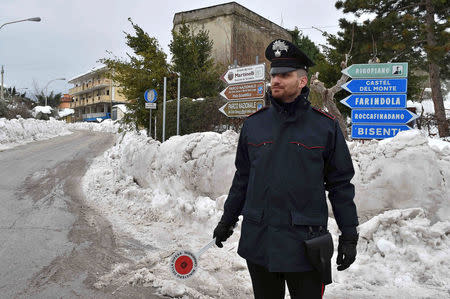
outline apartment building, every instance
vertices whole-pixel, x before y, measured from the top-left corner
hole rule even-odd
[[[106,76],[109,71],[104,65],[103,67],[95,68],[90,71],[72,78],[68,82],[74,85],[69,91],[70,96],[72,97],[71,108],[75,110],[73,121],[96,121],[100,119],[110,119],[112,107],[114,105],[127,103],[129,101],[119,92],[119,88],[115,85],[113,81]]]

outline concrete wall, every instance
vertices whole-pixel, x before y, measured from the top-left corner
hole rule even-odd
[[[183,12],[175,14],[173,22],[175,30],[178,30],[183,22],[193,27],[195,32],[201,29],[208,30],[210,38],[213,42],[213,57],[216,61],[225,65],[233,64],[234,59],[237,59],[239,65],[247,65],[255,63],[255,57],[259,55],[259,62],[267,62],[264,57],[265,49],[270,42],[277,38],[281,38],[291,40],[291,36],[285,29],[242,6],[235,2]]]
[[[192,27],[196,33],[202,30],[208,31],[210,39],[213,41],[212,55],[216,61],[222,63],[227,64],[232,61],[230,48],[231,49],[232,32],[233,24],[233,19],[231,15],[221,16],[198,20],[198,21],[186,23]],[[181,23],[174,26],[174,29],[178,31],[181,27]]]

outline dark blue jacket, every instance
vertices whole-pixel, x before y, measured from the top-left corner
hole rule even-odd
[[[257,112],[247,118],[244,123],[240,134],[235,162],[236,172],[224,208],[223,221],[228,224],[236,223],[240,214],[243,218],[238,254],[249,261],[266,267],[272,272],[297,272],[308,271],[313,269],[305,257],[303,241],[308,238],[308,226],[327,226],[328,214],[325,191],[329,192],[328,196],[338,225],[342,233],[355,233],[358,222],[354,197],[354,187],[350,182],[354,174],[351,156],[337,121],[330,115],[310,106],[308,99],[309,90],[306,86],[299,97],[292,103],[287,105],[279,103],[269,95],[272,105]]]

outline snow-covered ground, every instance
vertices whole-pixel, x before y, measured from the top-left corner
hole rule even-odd
[[[113,282],[150,285],[158,288],[160,293],[171,297],[200,298],[252,298],[251,282],[245,263],[236,253],[239,236],[240,224],[222,249],[212,247],[200,259],[198,272],[189,280],[176,280],[169,271],[169,259],[174,252],[183,249],[196,252],[211,240],[213,229],[221,215],[223,206],[234,172],[234,159],[238,135],[230,130],[221,134],[209,132],[173,137],[163,143],[149,139],[144,132],[119,134],[117,144],[95,160],[83,180],[83,188],[90,205],[97,209],[111,220],[117,233],[130,235],[140,241],[147,255],[131,263],[118,265],[96,283],[96,287],[100,288]],[[361,220],[357,261],[345,272],[334,272],[334,283],[326,288],[325,298],[440,298],[449,297],[450,242],[448,237],[450,232],[450,143],[437,138],[428,138],[420,131],[413,130],[399,133],[395,138],[378,141],[354,141],[348,143],[353,158],[356,174],[353,180],[356,188],[356,200]],[[117,133],[120,126],[109,120],[99,123],[82,123],[70,124],[52,119],[48,121],[30,119],[0,120],[0,150],[29,142],[70,134],[72,130],[90,130]],[[338,231],[335,221],[330,217],[329,228],[333,233],[336,247]]]
[[[222,249],[212,247],[200,258],[198,271],[191,279],[179,281],[169,271],[169,263],[172,253],[183,249],[196,252],[211,240],[213,230],[222,213],[223,204],[234,174],[234,159],[238,135],[230,130],[222,134],[207,132],[173,137],[162,144],[146,137],[145,133],[130,132],[120,136],[116,145],[95,160],[83,180],[83,188],[90,205],[96,208],[110,219],[117,233],[128,235],[140,240],[148,255],[131,263],[118,265],[95,284],[99,288],[114,282],[150,285],[158,288],[161,294],[172,297],[197,298],[252,298],[251,281],[244,261],[236,252],[239,236],[240,224]],[[334,283],[326,288],[325,298],[444,298],[450,295],[450,262],[448,258],[450,254],[450,211],[448,205],[450,197],[450,143],[437,139],[429,139],[418,130],[412,130],[383,141],[350,142],[349,147],[353,158],[356,174],[353,180],[356,188],[356,201],[361,218],[357,261],[346,271],[334,273]],[[336,247],[338,231],[334,220],[330,218],[330,229],[334,234]]]

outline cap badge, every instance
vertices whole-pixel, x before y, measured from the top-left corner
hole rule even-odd
[[[273,43],[272,50],[274,51],[274,55],[277,57],[280,57],[281,55],[281,51],[283,51],[283,50],[287,52],[288,50],[288,45],[286,45],[284,41],[283,41],[278,40]]]

